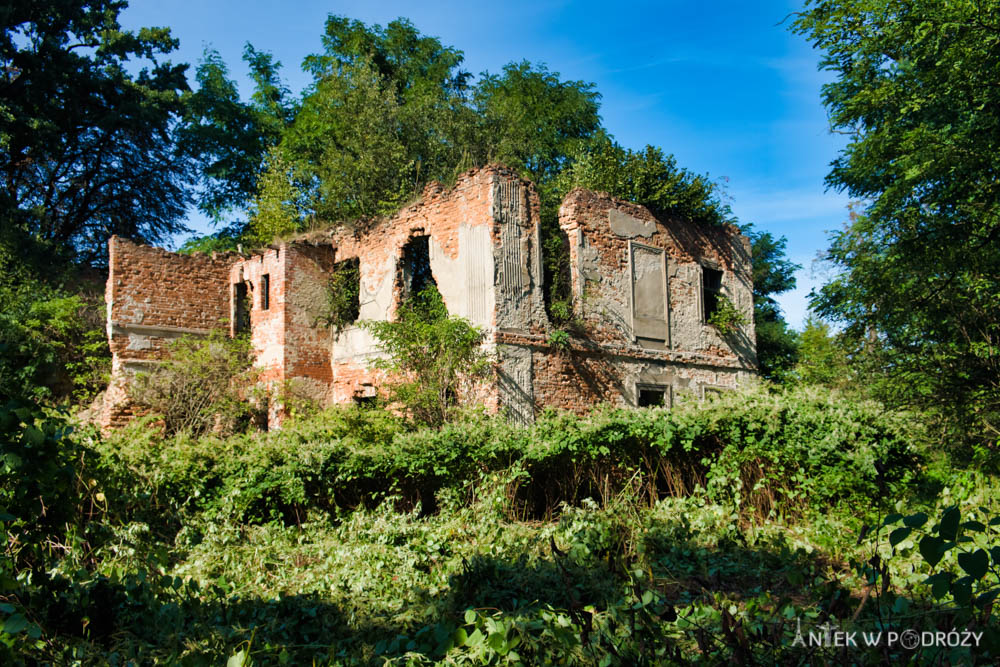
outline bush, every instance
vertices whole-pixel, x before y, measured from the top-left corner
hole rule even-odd
[[[17,286],[0,284],[0,300],[4,305],[0,312],[0,390],[8,395],[52,403],[70,398],[85,403],[106,385],[110,368],[110,354],[103,325],[102,309],[80,296],[30,280]]]
[[[462,318],[450,317],[436,287],[430,286],[400,306],[398,322],[374,321],[363,322],[363,326],[373,334],[388,357],[374,362],[375,367],[388,371],[393,378],[389,386],[390,399],[402,406],[417,425],[440,426],[456,415],[464,383],[486,376],[492,369],[492,359],[481,349],[484,333]]]
[[[578,504],[588,497],[606,506],[622,493],[631,493],[648,505],[667,497],[684,497],[697,492],[730,509],[743,522],[777,515],[798,516],[840,505],[872,508],[881,484],[897,490],[913,479],[916,459],[905,420],[884,415],[876,404],[846,404],[819,390],[791,390],[774,393],[762,389],[752,393],[723,396],[707,405],[692,404],[672,410],[602,409],[585,418],[548,412],[531,428],[518,427],[496,417],[468,414],[453,422],[430,429],[408,430],[402,419],[384,410],[339,407],[288,424],[280,431],[198,439],[185,434],[152,442],[138,431],[116,434],[107,447],[155,497],[145,503],[166,508],[198,507],[239,521],[299,523],[312,512],[337,512],[378,503],[391,496],[399,506],[434,511],[443,495],[458,493],[465,500],[479,496],[482,475],[504,474],[515,466],[521,471],[507,490],[509,507],[516,516],[545,517],[557,512],[562,503]]]
[[[205,338],[183,337],[174,342],[169,348],[169,357],[151,372],[139,374],[130,386],[130,395],[137,405],[162,418],[165,434],[170,435],[183,432],[198,436],[213,430],[223,433],[238,431],[249,425],[256,412],[249,402],[246,387],[252,387],[257,379],[257,373],[252,367],[252,352],[249,340],[244,337],[230,338],[218,330]]]
[[[736,332],[738,328],[746,324],[747,320],[743,314],[739,311],[729,298],[724,295],[720,294],[717,297],[717,306],[708,319],[708,324],[716,328],[722,336],[728,336]]]

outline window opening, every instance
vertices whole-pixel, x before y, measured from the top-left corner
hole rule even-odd
[[[715,313],[719,306],[719,298],[721,294],[723,271],[707,267],[702,267],[702,286],[703,308],[703,319],[706,323],[714,312]]]
[[[667,401],[666,396],[667,388],[663,387],[638,387],[637,403],[638,407],[663,407],[667,405]]]
[[[261,291],[261,310],[268,310],[270,305],[269,301],[270,291],[270,279],[269,274],[265,274],[262,276]]]
[[[353,398],[355,405],[364,410],[374,409],[378,407],[378,395],[355,395]]]
[[[235,315],[234,330],[237,335],[249,332],[250,328],[250,306],[247,282],[241,282],[234,285],[234,295]]]
[[[419,294],[428,286],[438,287],[431,271],[429,252],[429,235],[412,237],[404,247],[403,254],[404,285],[407,296]]]
[[[328,287],[327,298],[328,313],[323,319],[339,334],[342,330],[354,324],[360,316],[360,261],[357,257],[334,263]]]

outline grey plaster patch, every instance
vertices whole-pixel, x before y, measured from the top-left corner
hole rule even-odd
[[[127,349],[130,350],[143,350],[152,348],[152,341],[150,337],[136,334],[129,334]]]
[[[673,384],[676,377],[675,372],[662,367],[648,366],[640,371],[636,377],[636,381],[642,384],[657,385],[668,385]]]
[[[534,421],[533,373],[531,349],[501,344],[498,348],[500,359],[498,373],[500,405],[507,410],[511,420],[525,425]]]
[[[631,265],[633,274],[632,293],[632,311],[634,335],[638,337],[663,341],[667,340],[666,280],[665,279],[664,250],[630,243],[632,255]]]
[[[580,270],[584,280],[598,282],[601,278],[601,274],[599,262],[599,254],[597,249],[588,245],[580,245]]]
[[[621,212],[616,209],[609,209],[609,224],[612,232],[620,237],[627,238],[635,238],[636,236],[651,237],[655,231],[656,227],[654,221],[644,221]]]

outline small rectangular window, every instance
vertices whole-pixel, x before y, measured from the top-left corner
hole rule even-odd
[[[722,285],[723,271],[702,266],[702,288],[703,320],[707,323],[712,315],[718,308]]]
[[[637,406],[641,408],[644,407],[669,407],[668,387],[656,386],[637,386]]]
[[[261,310],[269,310],[270,290],[270,279],[269,274],[265,274],[262,276],[261,289]]]

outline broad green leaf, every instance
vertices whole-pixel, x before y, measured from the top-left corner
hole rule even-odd
[[[972,577],[976,579],[980,579],[986,574],[989,563],[989,555],[982,549],[978,549],[970,553],[960,553],[958,556],[958,563],[961,568]]]
[[[7,619],[3,627],[3,632],[10,634],[17,634],[26,628],[28,624],[27,619],[21,614],[14,614]]]
[[[958,506],[953,506],[946,509],[942,515],[941,522],[939,526],[939,535],[946,540],[956,540],[960,519],[960,512]]]
[[[908,526],[904,526],[896,529],[891,532],[889,537],[890,545],[894,547],[908,537],[912,532],[912,528]]]
[[[944,542],[940,537],[928,535],[921,539],[919,546],[919,551],[926,562],[932,567],[936,566],[940,561],[943,555],[942,546]]]

